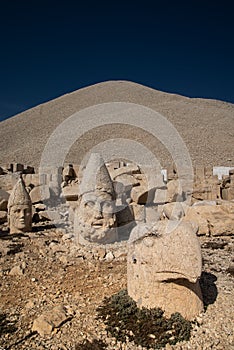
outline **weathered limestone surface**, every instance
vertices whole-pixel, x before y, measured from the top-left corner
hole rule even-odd
[[[113,185],[108,171],[103,160],[100,155],[95,153],[91,155],[86,167],[83,173],[83,177],[80,186],[80,197],[78,202],[78,206],[75,212],[74,219],[74,232],[78,239],[79,243],[86,244],[90,242],[101,243],[111,243],[117,240],[118,236],[116,227],[115,202],[115,195]]]
[[[25,187],[24,181],[20,178],[14,187],[8,201],[8,218],[10,229],[10,233],[20,233],[27,232],[31,231],[32,227],[32,203],[29,195]]]
[[[180,312],[186,319],[192,319],[198,315],[203,309],[203,305],[201,293],[198,280],[201,274],[201,265],[202,267],[200,245],[196,233],[190,224],[176,221],[165,220],[156,223],[150,226],[144,225],[137,225],[133,230],[130,237],[128,249],[128,293],[137,303],[141,307],[145,306],[146,308],[158,307],[162,308],[167,316],[175,312]]]
[[[49,186],[47,185],[43,185],[41,186],[37,186],[33,188],[30,192],[30,197],[33,204],[41,202],[45,202],[49,200],[51,195],[50,192]]]
[[[51,310],[45,312],[36,319],[35,319],[33,323],[32,330],[37,332],[41,335],[39,336],[45,337],[50,335],[54,328],[59,328],[68,318],[66,314],[66,311],[62,304],[58,306],[56,306]]]
[[[196,222],[199,228],[198,235],[209,235],[213,236],[232,235],[234,231],[234,202],[223,202],[223,204],[215,205],[197,205],[189,207],[183,220],[184,221],[191,221]]]
[[[166,203],[174,202],[182,200],[183,196],[183,193],[179,180],[174,179],[174,180],[169,181],[167,184],[167,190]]]
[[[184,206],[180,203],[182,202],[171,202],[173,203],[168,203],[164,205],[163,206],[162,210],[164,214],[168,219],[173,220],[179,220],[185,215]]]

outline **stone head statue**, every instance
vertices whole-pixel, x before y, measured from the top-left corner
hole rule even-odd
[[[79,237],[79,243],[84,244],[88,242],[105,243],[111,243],[117,240],[116,218],[115,213],[115,194],[111,178],[103,160],[100,154],[95,153],[91,155],[83,174],[83,176],[80,187],[80,196],[78,202],[78,206],[75,214],[74,223],[74,227],[75,233],[77,233]]]
[[[203,309],[203,305],[201,292],[199,284],[199,279],[201,272],[202,262],[200,244],[196,235],[196,231],[192,224],[173,220],[169,221],[163,220],[150,225],[142,224],[135,227],[132,232],[129,240],[128,249],[128,293],[139,305],[149,308],[160,307],[165,311],[165,315],[169,317],[172,313],[181,312],[182,316],[190,320],[197,316]]]
[[[24,181],[20,178],[15,185],[9,198],[8,205],[8,221],[10,229],[10,233],[20,233],[27,232],[31,231],[32,227],[32,205],[30,197],[25,187]]]

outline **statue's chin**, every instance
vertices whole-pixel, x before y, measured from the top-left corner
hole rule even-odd
[[[111,243],[117,240],[117,229],[114,227],[108,227],[97,225],[92,226],[84,223],[80,223],[79,227],[80,231],[79,233],[81,237],[82,238],[80,240],[82,244],[82,239],[89,242],[93,243],[106,244]]]

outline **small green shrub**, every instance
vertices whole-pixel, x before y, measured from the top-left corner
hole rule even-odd
[[[106,348],[106,344],[100,340],[96,340],[96,339],[91,342],[89,340],[85,340],[81,343],[75,345],[75,350],[105,350]]]
[[[134,341],[135,344],[150,348],[158,349],[163,347],[168,343],[172,345],[176,344],[179,341],[190,339],[191,323],[183,318],[179,313],[172,314],[169,320],[163,316],[164,312],[160,308],[148,309],[145,308],[139,309],[135,301],[129,297],[126,290],[123,290],[118,293],[108,298],[105,298],[101,306],[97,307],[98,318],[101,318],[105,324],[108,333],[119,341],[126,342],[128,338],[130,341]]]

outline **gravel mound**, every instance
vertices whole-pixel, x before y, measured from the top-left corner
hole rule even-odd
[[[130,102],[148,107],[160,113],[170,121],[179,133],[186,145],[194,165],[230,166],[233,162],[234,120],[234,104],[213,100],[189,98],[178,95],[161,92],[132,82],[124,81],[109,81],[78,90],[37,106],[5,121],[1,122],[0,135],[0,164],[15,162],[31,165],[37,168],[40,162],[41,155],[48,139],[57,126],[74,113],[87,107],[108,102]],[[111,124],[94,128],[80,137],[73,145],[67,155],[66,161],[72,163],[79,164],[88,150],[103,141],[115,138],[124,138],[134,140],[141,143],[156,155],[161,164],[165,166],[171,162],[171,155],[162,144],[146,131],[132,126]],[[63,142],[62,136],[57,145]]]

